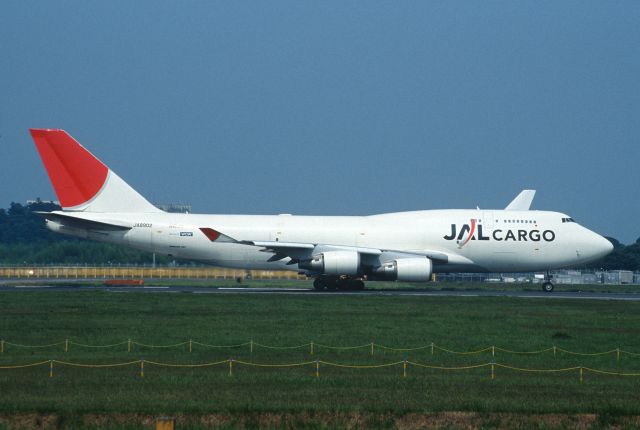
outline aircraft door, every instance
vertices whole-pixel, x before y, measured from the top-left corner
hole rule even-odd
[[[495,226],[495,222],[494,215],[493,211],[483,211],[482,214],[482,223],[486,230],[487,228],[487,232],[491,232]]]
[[[269,236],[271,241],[279,242],[284,241],[285,233],[285,224],[283,219],[288,215],[280,215],[275,225],[271,227]]]

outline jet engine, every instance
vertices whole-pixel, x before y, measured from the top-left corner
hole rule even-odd
[[[431,280],[432,270],[432,261],[428,258],[402,258],[385,262],[374,270],[375,274],[389,280],[394,280],[412,282],[425,282]]]
[[[354,251],[328,251],[314,255],[310,261],[300,262],[298,267],[318,273],[329,275],[354,275],[358,274],[360,267],[360,256],[358,252]]]

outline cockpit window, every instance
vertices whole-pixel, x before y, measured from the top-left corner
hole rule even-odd
[[[562,218],[562,222],[565,223],[571,222],[575,222],[576,221],[572,218]]]

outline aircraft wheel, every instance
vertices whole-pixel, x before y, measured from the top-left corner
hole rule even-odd
[[[318,277],[314,279],[313,284],[314,289],[320,291],[325,289],[326,287],[324,280]]]
[[[351,288],[351,281],[348,279],[343,279],[339,278],[335,280],[335,285],[337,289],[342,290],[350,290]]]
[[[333,291],[341,287],[340,282],[339,284],[339,279],[334,277],[325,276],[321,278],[323,283],[324,283],[326,290]]]
[[[356,290],[360,291],[364,290],[365,286],[364,281],[360,280],[356,280],[354,281],[353,282],[353,289]]]
[[[553,283],[549,282],[545,282],[542,284],[542,288],[544,292],[550,293],[554,290],[554,286]]]

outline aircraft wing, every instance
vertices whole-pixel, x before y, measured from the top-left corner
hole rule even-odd
[[[353,251],[357,252],[365,259],[374,261],[384,254],[389,256],[389,259],[396,259],[418,257],[426,257],[440,264],[457,264],[461,263],[467,264],[472,262],[462,255],[434,250],[401,250],[338,245],[318,243],[310,243],[267,241],[237,240],[209,227],[199,229],[212,241],[233,243],[259,247],[264,251],[274,254],[268,261],[278,261],[288,257],[292,260],[287,264],[295,264],[301,261],[312,259],[314,255],[324,252],[343,250]]]
[[[425,250],[415,251],[409,251],[390,250],[378,248],[359,247],[339,245],[304,243],[292,243],[268,241],[240,241],[240,243],[264,248],[264,251],[271,252],[280,257],[271,261],[275,261],[287,257],[297,260],[310,259],[312,255],[324,252],[339,250],[345,250],[354,251],[365,256],[379,256],[385,253],[393,253],[394,255],[410,257],[421,256],[425,256],[433,260],[437,260],[441,262],[448,262],[449,258],[448,254],[442,252]]]

